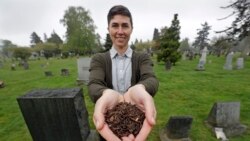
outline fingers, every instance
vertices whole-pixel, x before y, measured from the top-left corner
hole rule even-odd
[[[101,134],[101,136],[107,140],[108,141],[122,141],[115,135],[114,134],[109,128],[107,124],[104,124],[103,128],[100,130],[97,131]]]
[[[157,123],[155,121],[156,117],[156,113],[157,115],[156,110],[153,99],[151,99],[147,102],[145,102],[145,114],[147,121],[148,119],[149,124],[154,125]]]
[[[122,137],[122,141],[134,141],[135,139],[134,135],[132,134],[131,134],[127,137]]]
[[[142,127],[139,133],[136,137],[134,141],[146,141],[147,137],[152,129],[153,126],[149,124],[147,120],[144,120],[143,126]]]

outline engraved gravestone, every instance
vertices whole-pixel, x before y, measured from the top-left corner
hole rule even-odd
[[[215,128],[220,127],[218,128],[223,128],[223,130],[228,138],[229,137],[230,137],[242,134],[246,130],[246,126],[241,124],[240,123],[240,102],[218,102],[214,104],[210,112],[206,122],[207,122],[208,127]]]
[[[83,84],[87,84],[89,81],[89,71],[91,58],[80,58],[77,60],[78,72],[78,76],[77,83],[78,85]]]
[[[171,141],[175,140],[184,141],[191,141],[191,139],[189,137],[189,131],[191,128],[191,126],[193,119],[191,116],[171,116],[169,120],[165,127],[160,133],[160,137],[161,141]]]
[[[206,60],[207,52],[208,51],[206,46],[205,48],[204,46],[204,48],[201,53],[201,57],[199,61],[199,65],[198,63],[196,70],[199,71],[204,71],[205,69]]]
[[[26,60],[25,62],[24,60],[23,65],[24,70],[28,70],[29,68],[29,64]]]
[[[52,72],[50,71],[46,71],[44,72],[45,76],[53,76]]]
[[[232,64],[233,54],[235,53],[232,52],[228,54],[226,58],[226,62],[224,66],[224,69],[227,70],[232,70]]]
[[[61,76],[69,76],[69,70],[64,68],[62,69],[61,70]]]
[[[244,67],[244,58],[237,58],[236,67],[238,69],[243,69]]]
[[[35,90],[30,92],[23,96],[17,98],[18,103],[23,116],[27,126],[34,141],[86,141],[90,133],[90,128],[88,120],[88,113],[85,104],[83,96],[83,92],[81,88],[70,88],[68,89],[53,89]]]

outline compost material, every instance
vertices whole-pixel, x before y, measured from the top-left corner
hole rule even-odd
[[[132,134],[136,137],[140,131],[142,127],[144,119],[145,119],[145,113],[140,110],[137,106],[127,102],[120,102],[120,103],[111,109],[107,110],[107,111],[105,114],[105,120],[109,127],[113,132],[116,135],[120,138]]]

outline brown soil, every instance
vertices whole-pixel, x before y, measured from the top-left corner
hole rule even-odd
[[[105,120],[109,127],[113,132],[116,135],[120,138],[132,134],[136,137],[139,132],[141,129],[143,122],[145,118],[145,114],[135,105],[133,105],[130,103],[125,102],[121,102],[113,108],[107,111],[105,115]]]

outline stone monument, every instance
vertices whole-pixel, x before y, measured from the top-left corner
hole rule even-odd
[[[189,137],[189,131],[191,128],[191,126],[193,119],[191,116],[171,116],[169,120],[164,129],[162,129],[160,133],[160,137],[161,141],[191,141],[191,139]]]
[[[198,63],[196,70],[199,71],[204,71],[205,69],[206,60],[207,52],[207,50],[208,52],[207,47],[203,47],[205,48],[201,51],[201,56],[199,61],[199,65]]]
[[[240,123],[239,118],[240,120],[240,102],[218,102],[214,104],[211,110],[207,119],[206,124],[208,127],[212,128],[213,131],[215,131],[215,128],[222,128],[225,133],[226,137],[230,137],[235,136],[242,134],[246,130],[246,126],[241,124]]]
[[[240,57],[241,58],[237,58],[236,67],[238,69],[243,69],[244,67],[244,58]]]
[[[61,76],[69,76],[69,70],[64,68],[62,69],[61,70]]]
[[[34,141],[84,141],[89,140],[87,136],[91,135],[88,117],[88,112],[85,105],[82,88],[70,88],[68,89],[51,89],[35,90],[30,92],[23,96],[17,98],[18,103],[23,116],[27,126]]]
[[[77,61],[78,70],[78,74],[77,83],[79,85],[83,84],[87,84],[89,81],[89,73],[91,58],[79,58]]]
[[[232,70],[232,61],[234,53],[232,52],[228,54],[226,58],[226,62],[224,66],[224,69],[227,70]]]

